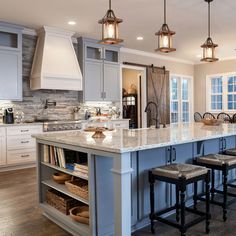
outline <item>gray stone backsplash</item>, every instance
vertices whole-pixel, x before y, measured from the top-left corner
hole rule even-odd
[[[23,68],[22,72],[23,76],[23,101],[18,102],[6,101],[0,101],[0,111],[7,107],[13,107],[15,112],[24,112],[24,120],[30,120],[37,115],[39,117],[46,116],[50,119],[55,120],[73,119],[73,111],[75,107],[80,107],[79,117],[84,119],[84,112],[89,109],[93,115],[95,112],[95,107],[99,107],[102,106],[102,112],[107,112],[112,107],[120,105],[116,103],[108,104],[96,104],[90,105],[79,102],[79,96],[78,92],[74,91],[48,90],[38,90],[34,91],[30,89],[30,75],[33,58],[36,45],[37,37],[28,35],[23,35]],[[49,99],[51,101],[56,101],[57,105],[54,107],[49,107],[48,109],[44,109],[46,99]],[[75,44],[75,50],[78,45]]]

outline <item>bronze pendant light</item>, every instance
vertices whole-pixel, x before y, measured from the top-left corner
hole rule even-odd
[[[208,4],[208,37],[205,43],[202,45],[201,46],[203,49],[203,59],[202,57],[201,61],[210,62],[214,62],[219,60],[219,59],[215,57],[215,48],[219,46],[218,45],[213,43],[213,42],[210,35],[210,29],[211,31],[210,24],[210,3],[214,0],[205,0]]]
[[[173,47],[172,37],[175,33],[175,32],[170,30],[166,22],[166,0],[164,0],[164,23],[161,28],[155,35],[158,36],[158,48],[154,51],[167,53],[172,52],[177,50],[174,48]]]
[[[109,0],[109,8],[105,15],[102,19],[97,22],[100,24],[102,24],[102,40],[100,41],[99,42],[103,44],[118,44],[122,42],[123,42],[123,40],[118,38],[119,37],[119,33],[118,24],[122,22],[123,22],[123,20],[116,17],[112,9],[111,8],[111,0]]]

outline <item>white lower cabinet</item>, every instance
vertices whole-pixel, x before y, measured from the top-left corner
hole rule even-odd
[[[0,128],[0,166],[5,165],[6,165],[6,141],[5,130],[4,128]]]
[[[37,134],[42,133],[42,125],[13,125],[6,127],[0,128],[0,166],[5,168],[11,167],[15,165],[24,167],[24,165],[31,164],[36,162],[36,144],[35,139],[31,137],[33,134]]]

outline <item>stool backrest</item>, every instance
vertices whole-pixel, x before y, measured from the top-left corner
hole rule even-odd
[[[197,122],[201,122],[203,117],[202,116],[199,112],[195,112],[194,115],[194,121]]]
[[[225,123],[232,123],[232,120],[229,114],[222,112],[217,115],[217,119],[219,119],[223,121]]]
[[[204,112],[203,118],[215,119],[215,117],[212,113],[208,112],[206,112],[205,114]]]

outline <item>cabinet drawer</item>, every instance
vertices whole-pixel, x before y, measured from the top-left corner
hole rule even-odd
[[[29,135],[24,135],[26,136],[8,136],[7,139],[7,149],[10,150],[20,149],[35,148],[36,146],[35,139],[33,138]]]
[[[0,137],[6,136],[5,135],[6,133],[6,129],[4,128],[0,128]]]
[[[17,164],[31,162],[36,161],[36,153],[35,149],[25,149],[23,150],[12,150],[7,152],[7,164]]]
[[[42,131],[42,127],[40,126],[19,126],[15,127],[8,127],[7,130],[7,135],[29,135],[39,133],[43,132]]]

